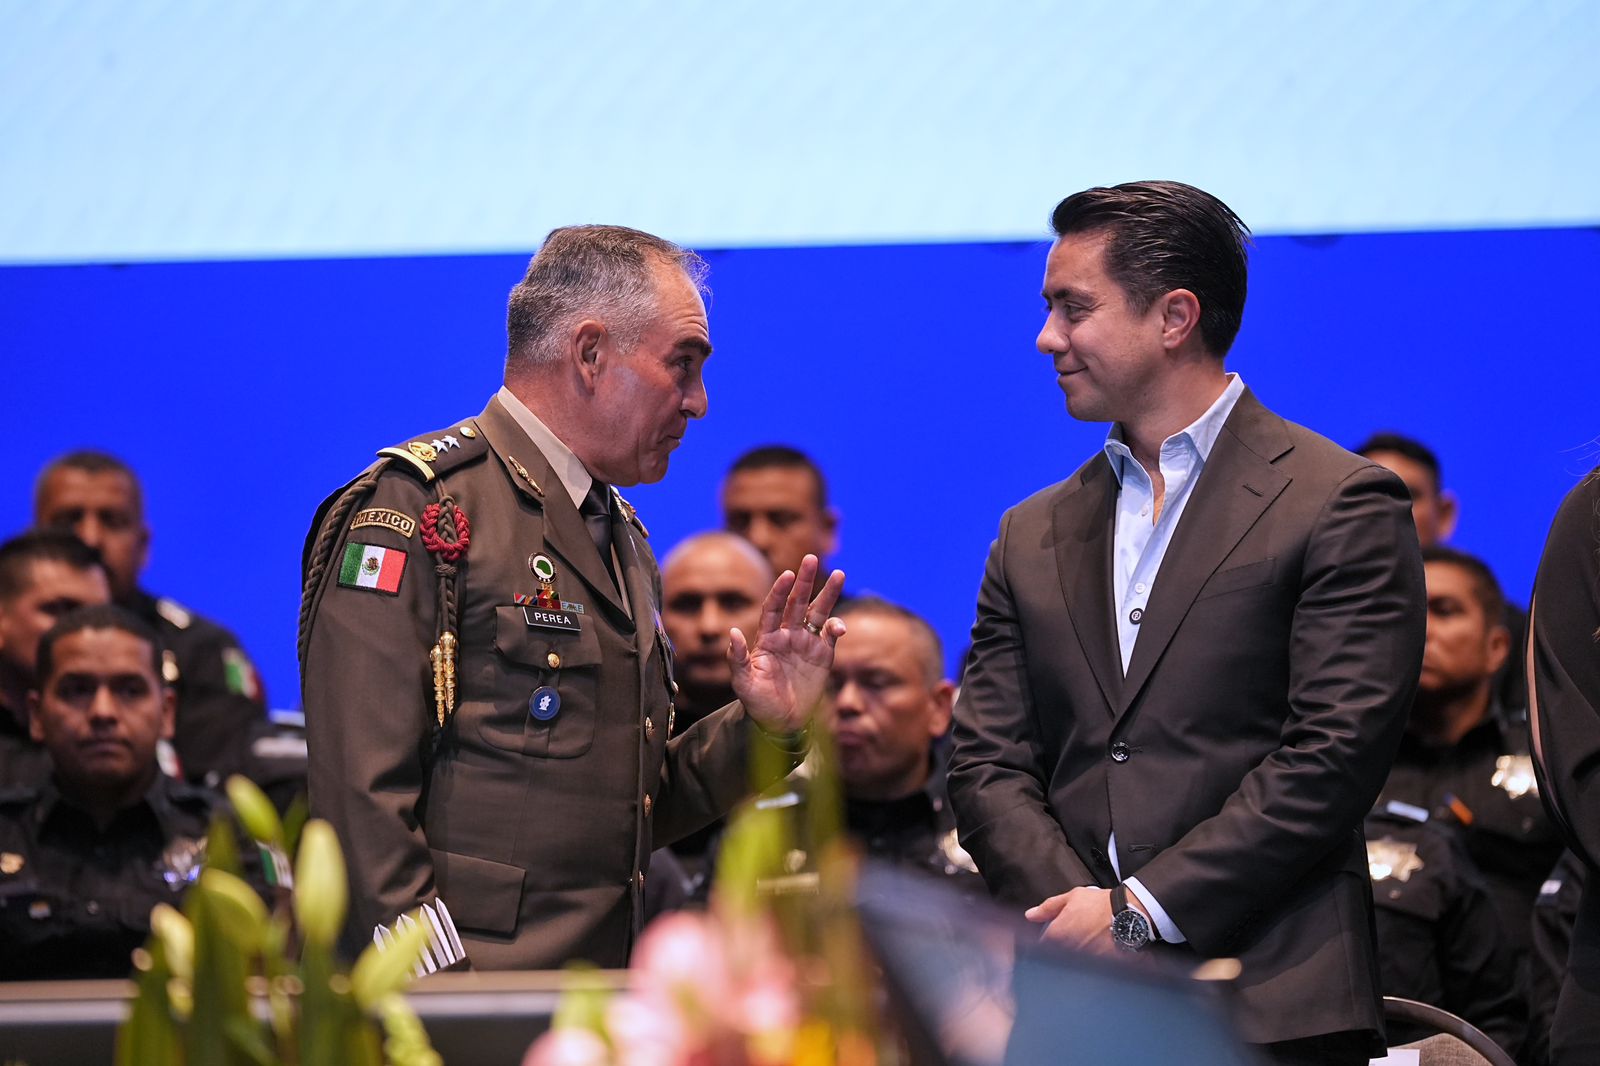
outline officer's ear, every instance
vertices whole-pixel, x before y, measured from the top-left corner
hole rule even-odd
[[[952,724],[956,687],[954,683],[947,679],[942,679],[937,682],[932,691],[935,707],[929,719],[929,735],[935,739],[945,736]]]
[[[1486,665],[1490,675],[1497,674],[1509,657],[1511,640],[1508,628],[1503,625],[1493,625],[1487,634],[1487,654]]]
[[[38,690],[29,690],[26,699],[28,720],[27,725],[30,738],[37,744],[43,744],[45,739],[41,718],[41,698]]]
[[[161,690],[162,720],[159,738],[170,742],[175,736],[176,701],[176,693],[173,687],[168,685],[163,685]]]
[[[593,319],[584,319],[575,326],[569,336],[569,358],[586,391],[593,392],[597,387],[599,377],[606,367],[611,346],[611,337],[603,323]]]

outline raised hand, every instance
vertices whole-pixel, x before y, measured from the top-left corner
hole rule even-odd
[[[787,571],[779,576],[765,599],[753,642],[738,627],[731,630],[729,651],[733,688],[748,713],[761,725],[774,732],[793,732],[806,726],[826,687],[837,640],[845,631],[845,622],[830,616],[843,588],[844,573],[834,570],[813,600],[811,594],[820,564],[814,555],[806,555],[797,574]]]

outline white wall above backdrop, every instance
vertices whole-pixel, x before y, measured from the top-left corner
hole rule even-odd
[[[700,246],[1007,240],[1040,236],[1050,206],[1069,190],[1141,177],[1178,177],[1219,193],[1262,234],[1569,225],[1600,222],[1600,5],[1590,0],[1532,2],[1159,0],[1066,3],[819,0],[773,3],[483,0],[454,4],[287,0],[0,2],[0,261],[12,263],[481,252],[531,249],[554,224],[599,220],[627,222]]]

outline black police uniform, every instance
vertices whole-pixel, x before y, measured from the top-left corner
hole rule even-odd
[[[208,824],[220,800],[213,793],[159,774],[141,801],[119,812],[102,832],[90,816],[62,797],[52,780],[36,787],[0,790],[0,980],[25,980],[127,977],[131,971],[130,953],[149,939],[151,908],[160,901],[179,906],[184,891],[200,872]]]
[[[1430,747],[1409,734],[1404,738],[1381,797],[1425,808],[1437,821],[1459,823],[1470,856],[1483,875],[1519,961],[1527,957],[1532,909],[1543,881],[1562,851],[1563,841],[1542,807],[1530,757],[1525,712],[1508,712],[1496,705],[1482,723],[1449,748]]]
[[[0,704],[0,790],[37,784],[49,776],[50,768],[48,755],[43,747],[32,740],[23,724],[23,717],[11,708]]]
[[[1516,1054],[1526,1034],[1527,1012],[1517,979],[1515,959],[1483,881],[1456,834],[1429,822],[1426,812],[1397,803],[1381,805],[1367,816],[1365,829],[1374,899],[1382,993],[1439,1006],[1471,1022],[1512,1054]],[[1390,1045],[1414,1038],[1406,1033],[1390,1032]]]
[[[1528,985],[1530,1033],[1525,1055],[1527,1062],[1542,1063],[1548,1061],[1549,1037],[1561,988],[1568,970],[1568,957],[1588,869],[1573,851],[1565,851],[1544,883],[1534,906],[1531,934],[1532,938]]]
[[[177,694],[177,710],[173,743],[186,779],[215,785],[236,771],[252,777],[251,746],[266,726],[266,702],[258,672],[232,632],[170,599],[138,590],[126,606],[156,629],[164,649],[163,676]]]
[[[868,857],[947,879],[956,889],[974,897],[987,896],[987,890],[974,862],[958,842],[954,815],[945,793],[945,779],[940,759],[936,761],[925,787],[905,797],[887,802],[845,798],[845,819],[848,832],[857,839]]]

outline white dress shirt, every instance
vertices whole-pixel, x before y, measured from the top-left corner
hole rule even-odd
[[[1155,515],[1154,482],[1122,439],[1120,426],[1114,426],[1103,448],[1119,487],[1113,550],[1112,592],[1122,668],[1125,675],[1164,558],[1178,524],[1222,428],[1245,388],[1238,374],[1229,374],[1224,391],[1198,419],[1163,442],[1157,459],[1164,482],[1164,497],[1159,516]],[[1162,907],[1134,876],[1124,882],[1149,913],[1163,941],[1182,942],[1186,939]],[[1120,879],[1114,827],[1108,842],[1108,855]]]

